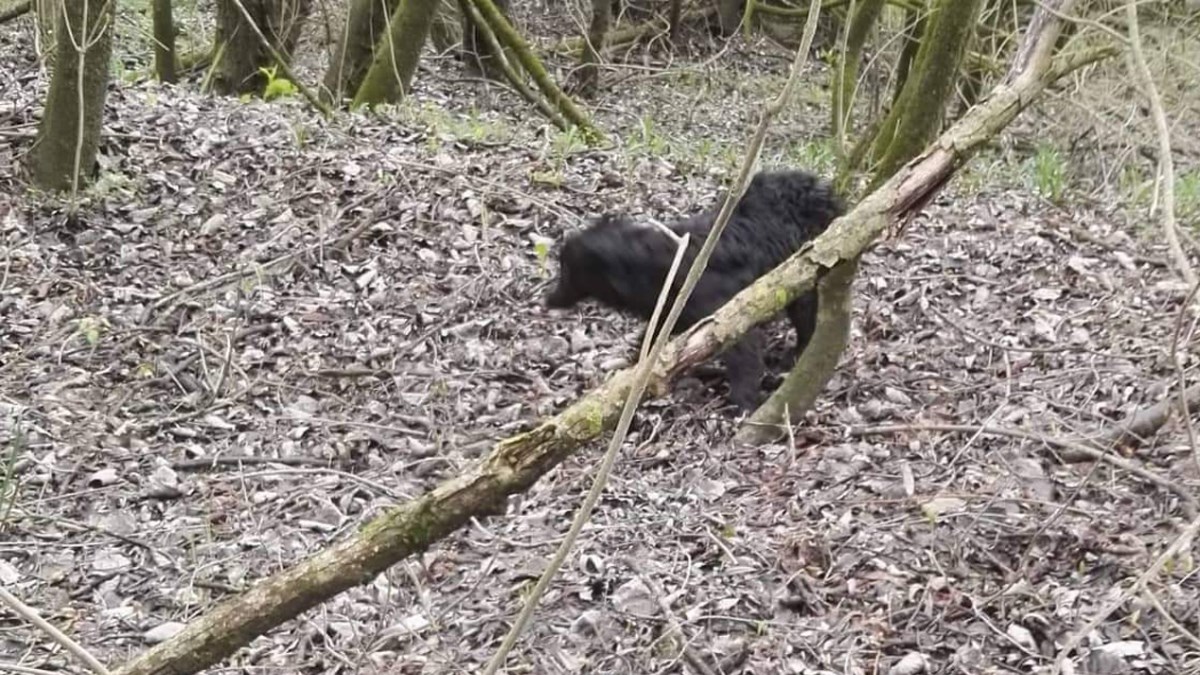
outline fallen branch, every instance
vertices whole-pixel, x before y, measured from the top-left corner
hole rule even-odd
[[[623,27],[609,32],[601,53],[604,54],[640,41],[668,34],[671,28],[670,22],[661,18],[654,18],[645,22]],[[576,36],[560,40],[546,50],[552,53],[576,55],[583,49],[585,42],[584,37]],[[710,19],[717,11],[714,3],[712,6],[683,12],[678,23],[687,23]]]
[[[39,615],[36,611],[26,605],[4,588],[0,586],[0,605],[6,606],[11,611],[44,632],[53,640],[98,675],[109,675],[110,671],[97,659],[89,652]]]
[[[509,496],[522,492],[582,446],[613,426],[634,384],[634,371],[626,369],[557,415],[520,434],[497,442],[491,452],[470,468],[415,499],[391,509],[363,526],[354,536],[260,581],[244,594],[221,603],[171,639],[155,646],[116,672],[123,675],[196,672],[226,658],[258,636],[347,589],[369,582],[392,565],[421,552],[475,518],[503,513]],[[669,342],[654,369],[651,391],[660,391],[670,379],[736,342],[749,328],[770,319],[807,290],[826,269],[856,257],[882,234],[891,220],[908,216],[921,208],[966,160],[1029,105],[1046,86],[1077,68],[1117,52],[1113,49],[1101,49],[1053,59],[1024,58],[986,100],[973,108],[928,148],[845,216],[837,220],[808,247],[747,288],[707,320]],[[1030,31],[1025,39],[1049,51],[1058,37],[1058,19],[1051,18],[1045,31]],[[1047,14],[1046,4],[1063,7],[1073,4],[1071,0],[1039,5],[1035,18]]]
[[[1097,443],[1112,447],[1140,445],[1143,441],[1155,435],[1170,419],[1179,408],[1181,402],[1179,394],[1173,388],[1169,388],[1167,394],[1157,403],[1147,408],[1133,411],[1123,420],[1101,436]],[[1183,400],[1188,409],[1200,408],[1200,384],[1194,384],[1183,391]]]

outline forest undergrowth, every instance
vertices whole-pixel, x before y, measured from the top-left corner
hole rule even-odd
[[[3,418],[0,580],[107,663],[118,664],[255,579],[315,552],[381,510],[457,473],[495,440],[557,410],[631,361],[639,324],[596,308],[554,313],[541,306],[557,240],[604,210],[666,221],[711,206],[736,167],[759,105],[783,84],[789,52],[764,38],[715,46],[702,39],[671,59],[655,53],[609,68],[592,112],[617,145],[599,150],[544,123],[507,90],[466,77],[450,56],[424,60],[412,96],[397,108],[324,120],[298,97],[271,101],[222,99],[137,78],[146,55],[130,51],[117,59],[127,71],[110,93],[100,178],[71,222],[57,201],[27,191],[18,177],[46,84],[29,54],[31,29],[20,20],[0,28],[0,406]],[[1130,473],[1065,455],[1052,440],[1089,437],[1162,398],[1178,377],[1170,354],[1182,284],[1170,273],[1155,214],[1153,127],[1121,59],[1085,70],[1024,115],[919,217],[866,255],[856,285],[851,343],[835,378],[792,442],[759,448],[735,446],[721,378],[705,371],[681,379],[667,398],[645,403],[604,498],[518,649],[530,673],[671,673],[690,646],[734,673],[886,672],[903,658],[928,660],[931,672],[1028,673],[1054,656],[1046,647],[1065,637],[1158,555],[1177,495]],[[473,673],[488,659],[569,522],[598,453],[580,452],[496,516],[257,640],[230,665],[263,673]],[[1117,612],[1092,635],[1094,672],[1185,673],[1200,669],[1200,578],[1193,566],[1164,574],[1141,612]],[[1200,41],[1187,25],[1153,32],[1148,47],[1174,127],[1181,226],[1194,243],[1200,218]],[[770,132],[762,164],[832,172],[825,70],[819,63]],[[1182,425],[1137,450],[1136,459],[1164,481],[1200,495],[1200,470]],[[28,624],[1,617],[0,656],[48,671],[71,661]],[[781,375],[792,335],[775,325],[770,366]],[[1189,314],[1179,349],[1188,376],[1196,366]],[[995,427],[1022,431],[1021,438],[982,433]],[[320,62],[296,68],[315,82]],[[667,607],[683,632],[667,631]]]

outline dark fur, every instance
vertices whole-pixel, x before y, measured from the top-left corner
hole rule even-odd
[[[714,312],[744,288],[788,258],[804,244],[824,231],[831,221],[843,213],[843,204],[827,183],[803,171],[760,172],[752,180],[720,238],[705,271],[681,313],[674,332],[680,333]],[[636,225],[629,217],[605,215],[584,230],[567,237],[560,253],[560,275],[545,301],[549,307],[566,308],[588,299],[648,320],[675,254],[676,244],[658,228]],[[731,401],[744,411],[756,406],[763,373],[763,335],[755,328],[724,354]],[[673,231],[692,235],[666,307],[669,308],[718,213],[720,206],[670,225]],[[816,320],[817,298],[811,291],[788,306],[787,315],[797,331],[797,355],[801,353],[811,336]]]

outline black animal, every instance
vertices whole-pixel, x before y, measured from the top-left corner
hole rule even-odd
[[[738,203],[698,283],[678,319],[674,333],[680,333],[711,314],[738,293],[824,231],[829,223],[844,212],[844,205],[828,183],[804,171],[758,172]],[[649,320],[676,251],[676,243],[659,228],[641,225],[624,216],[604,215],[587,228],[568,237],[560,252],[560,272],[556,283],[545,299],[550,308],[567,308],[587,299]],[[723,354],[732,403],[745,412],[758,403],[764,367],[762,354],[764,338],[756,328]],[[690,241],[667,303],[669,308],[718,213],[720,205],[668,226],[677,234],[691,233]],[[785,311],[797,332],[797,356],[802,352],[811,337],[816,322],[817,298],[814,290],[794,301]]]

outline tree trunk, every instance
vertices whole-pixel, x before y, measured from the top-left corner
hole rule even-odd
[[[35,35],[35,48],[43,68],[52,69],[58,53],[56,35],[60,17],[62,4],[60,0],[34,0],[36,30]]]
[[[872,187],[879,185],[919,152],[939,131],[947,104],[954,90],[966,46],[972,36],[982,0],[938,0],[932,7],[915,61],[915,70],[908,74],[903,88],[884,121],[874,142],[873,156],[875,163]]]
[[[459,0],[460,5],[463,16],[463,40],[461,57],[469,73],[493,79],[499,79],[502,73],[501,69],[497,61],[499,57],[492,50],[487,39],[482,33],[481,28],[471,21],[465,6],[472,0]],[[501,15],[507,20],[510,10],[510,0],[491,0],[493,4]]]
[[[598,88],[599,76],[599,66],[606,36],[611,24],[611,0],[592,0],[591,4],[592,14],[591,21],[585,39],[580,61],[581,65],[578,74],[579,91],[581,95],[588,96],[594,94]]]
[[[247,23],[246,17],[237,5],[241,4],[272,47],[286,60],[290,61],[292,52],[311,7],[311,0],[217,0],[216,53],[219,60],[212,87],[219,93],[233,95],[262,92],[268,78],[261,70],[271,68],[274,62],[270,51]]]
[[[112,51],[116,0],[75,0],[65,3],[56,32],[59,37],[54,69],[31,158],[32,177],[38,186],[47,190],[77,192],[83,179],[94,174],[109,75],[109,61]]]
[[[921,44],[921,37],[924,33],[927,25],[927,14],[924,7],[906,10],[905,23],[905,28],[902,34],[903,45],[899,59],[897,63],[892,98],[893,103],[899,100],[910,71]]]
[[[683,4],[682,0],[671,0],[668,18],[668,35],[671,42],[677,41],[682,17],[682,10]]]
[[[456,46],[460,46],[463,38],[462,31],[462,19],[459,15],[460,11],[459,5],[453,0],[439,0],[439,4],[430,33],[430,39],[436,51],[440,54],[448,52]]]
[[[850,18],[844,52],[839,55],[835,61],[833,72],[832,93],[832,129],[835,147],[838,156],[844,161],[846,154],[846,131],[853,109],[859,67],[868,34],[880,15],[886,0],[861,0]]]
[[[391,18],[389,28],[376,46],[373,61],[353,99],[352,107],[398,101],[409,92],[422,51],[441,0],[402,0]]]
[[[509,23],[493,0],[465,0],[470,2],[487,23],[503,47],[513,53],[516,59],[535,82],[544,97],[571,123],[580,129],[586,142],[590,144],[602,143],[605,137],[592,122],[561,89],[554,81],[528,45],[514,27]]]
[[[157,77],[161,82],[172,83],[176,82],[176,52],[175,41],[176,33],[173,21],[171,0],[153,0],[152,4],[153,26],[153,38],[155,42],[155,66]]]
[[[361,85],[372,62],[375,48],[387,30],[389,19],[400,4],[400,0],[350,0],[344,29],[334,42],[323,81],[321,97],[326,103],[339,104],[348,97],[353,97]]]
[[[741,22],[743,13],[743,0],[716,0],[717,4],[717,15],[719,31],[722,36],[727,37],[732,36],[736,31]]]
[[[778,388],[747,420],[736,434],[737,441],[755,444],[769,443],[786,434],[788,424],[797,424],[815,403],[825,385],[835,372],[840,358],[848,343],[851,325],[852,286],[858,265],[858,257],[837,265],[824,274],[816,283],[818,291],[817,318],[813,334],[807,346],[797,359],[792,369]]]

